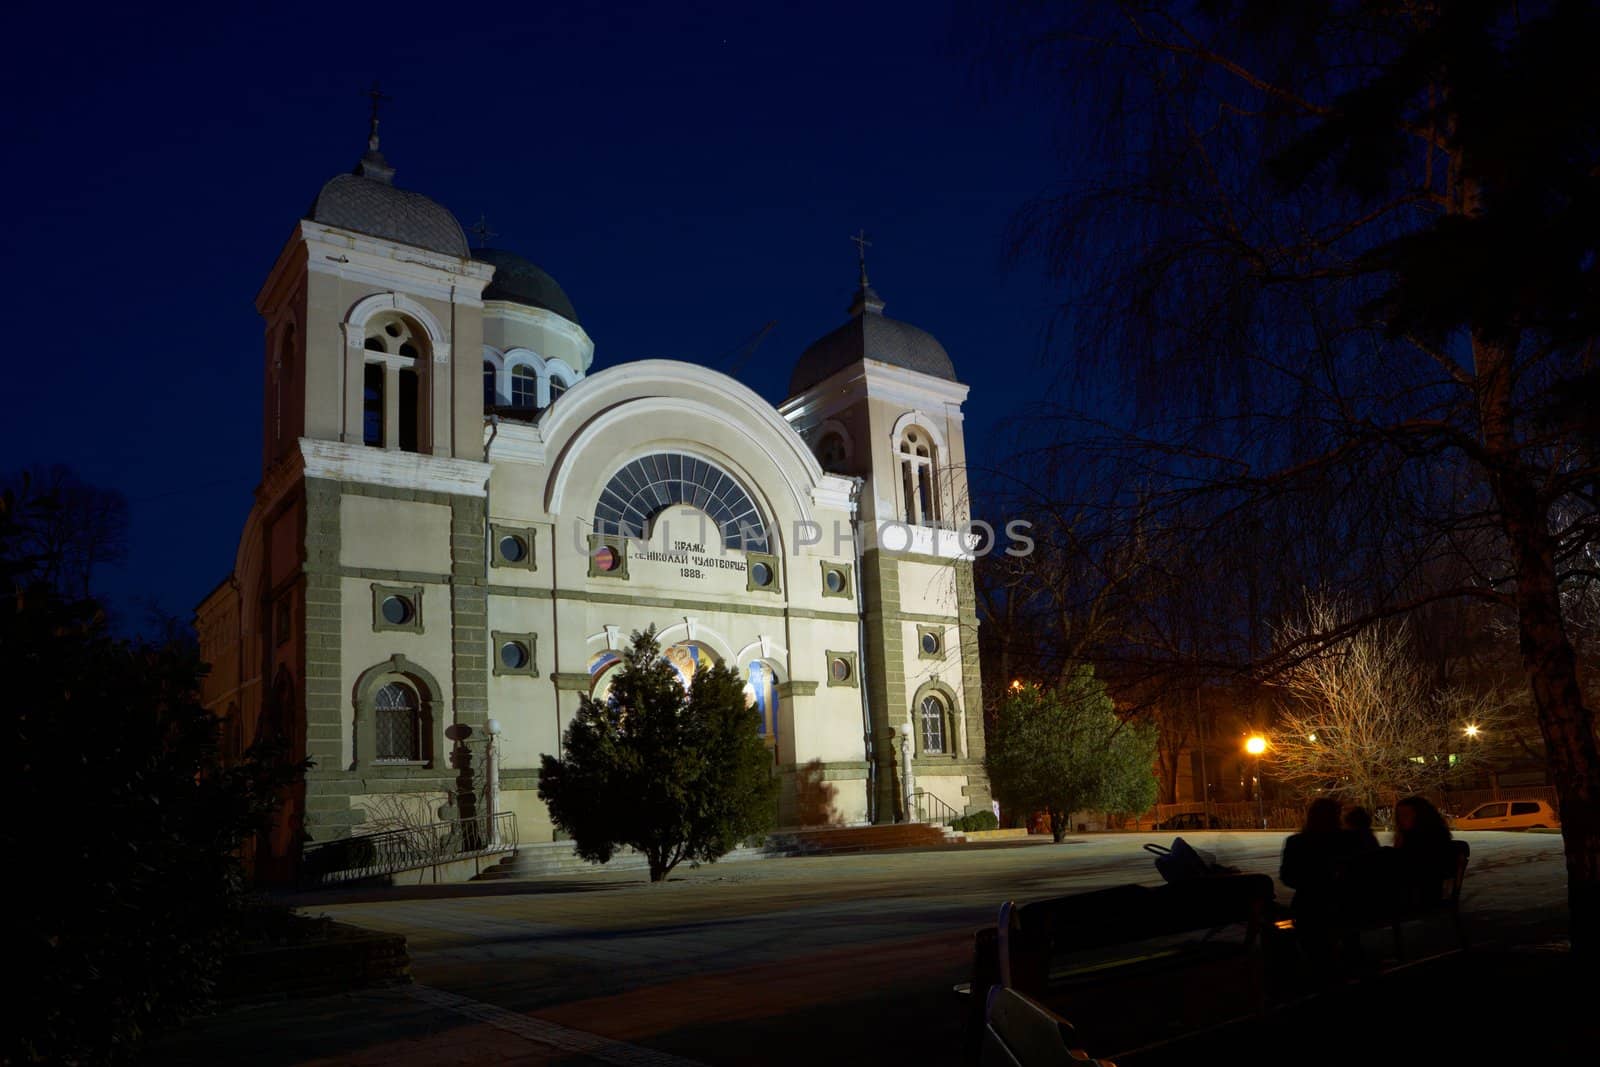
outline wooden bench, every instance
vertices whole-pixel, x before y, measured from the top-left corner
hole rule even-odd
[[[1072,1065],[1076,1067],[1116,1067],[1109,1061],[1096,1060],[1072,1044],[1073,1028],[1070,1023],[1032,999],[1013,990],[994,985],[985,1000],[985,1013],[980,1060],[981,1067],[1049,1067],[1053,1065]]]
[[[1019,905],[1009,901],[1001,907],[998,926],[979,931],[975,940],[968,1025],[967,1061],[976,1062],[984,1026],[988,991],[993,987],[1012,990],[1042,1004],[1048,1010],[1065,1002],[1081,1003],[1089,987],[1100,987],[1122,970],[1125,977],[1135,968],[1183,966],[1220,959],[1244,960],[1250,986],[1247,992],[1251,1011],[1264,1003],[1263,964],[1256,949],[1270,930],[1274,882],[1265,875],[1225,875],[1154,887],[1130,885]],[[1138,942],[1199,932],[1201,940],[1126,959],[1122,950]],[[1092,960],[1074,970],[1052,974],[1052,962],[1062,957],[1089,954],[1099,950],[1113,950],[1108,959]],[[1223,928],[1244,925],[1243,945],[1212,941]]]

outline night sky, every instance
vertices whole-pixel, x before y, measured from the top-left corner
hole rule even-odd
[[[1050,293],[1035,269],[1007,267],[1003,234],[1012,215],[1057,173],[1048,110],[979,62],[966,9],[924,2],[864,5],[522,5],[504,17],[488,5],[282,5],[251,15],[217,5],[167,15],[154,5],[96,9],[52,3],[9,15],[3,130],[10,215],[1,237],[8,309],[6,399],[0,421],[0,467],[65,462],[89,482],[120,488],[132,503],[130,560],[97,583],[131,630],[140,628],[147,602],[182,618],[228,572],[259,471],[262,325],[252,304],[260,283],[325,179],[352,168],[365,146],[367,85],[379,78],[387,95],[381,142],[402,187],[429,194],[469,225],[485,214],[501,246],[524,253],[563,283],[597,347],[594,371],[638,358],[669,357],[718,366],[769,319],[779,324],[737,375],[773,403],[783,399],[791,365],[805,345],[843,321],[856,278],[851,232],[868,230],[872,279],[892,315],[929,329],[948,347],[970,394],[968,446],[982,459],[987,434],[1036,394],[1045,370]]]

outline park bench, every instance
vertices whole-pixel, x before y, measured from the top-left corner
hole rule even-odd
[[[998,926],[977,932],[970,989],[968,1059],[975,1060],[984,1029],[988,990],[997,986],[1015,991],[1054,1011],[1072,1015],[1097,1002],[1112,1003],[1118,983],[1136,983],[1142,997],[1176,1003],[1190,997],[1184,990],[1194,982],[1192,967],[1207,971],[1212,984],[1236,993],[1242,981],[1242,1000],[1252,1012],[1264,1004],[1264,976],[1259,946],[1270,927],[1274,885],[1266,875],[1221,875],[1155,887],[1130,885],[1022,904],[1008,901],[1001,907]],[[1217,939],[1222,929],[1243,926],[1243,939]]]
[[[1470,946],[1461,916],[1460,899],[1470,855],[1470,843],[1458,839],[1451,842],[1454,860],[1451,874],[1441,879],[1437,896],[1422,900],[1407,900],[1396,905],[1378,905],[1371,908],[1354,923],[1355,932],[1387,928],[1391,929],[1396,960],[1403,962],[1407,959],[1403,929],[1404,923],[1442,916],[1450,921],[1459,948],[1464,951]],[[1292,932],[1295,924],[1291,918],[1283,918],[1274,924],[1278,931]]]
[[[985,1016],[979,1060],[981,1067],[1048,1067],[1052,1065],[1072,1065],[1076,1067],[1116,1067],[1111,1062],[1092,1059],[1087,1053],[1073,1046],[1073,1027],[1069,1022],[1029,997],[998,985],[991,988],[985,1002]]]

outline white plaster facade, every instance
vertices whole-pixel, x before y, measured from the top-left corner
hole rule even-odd
[[[759,701],[776,774],[783,776],[781,823],[904,818],[897,796],[899,725],[917,726],[916,784],[958,811],[987,809],[970,562],[956,531],[966,514],[960,383],[866,358],[775,407],[735,380],[696,364],[648,359],[590,373],[596,346],[574,318],[495,292],[495,266],[305,219],[296,226],[256,301],[266,325],[263,475],[231,575],[197,610],[203,653],[214,666],[205,694],[237,747],[275,733],[316,764],[269,849],[290,870],[300,844],[369,829],[408,805],[417,818],[475,801],[487,718],[500,721],[501,803],[516,813],[521,841],[551,840],[557,834],[534,790],[540,757],[555,753],[580,701],[603,690],[607,657],[647,626],[693,662],[711,659],[745,672]],[[642,498],[653,502],[642,542],[596,525],[604,490],[633,462],[681,455],[682,485],[716,484],[752,508],[766,541],[739,542],[686,499]],[[907,488],[896,456],[909,427],[922,427],[937,452],[937,525],[905,525]],[[418,734],[397,739],[392,701],[414,698]],[[534,404],[510,410],[518,367],[537,381]],[[829,431],[846,438],[825,472],[813,450]],[[932,694],[946,717],[933,734],[920,703]]]

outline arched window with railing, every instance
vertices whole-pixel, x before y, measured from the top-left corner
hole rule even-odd
[[[900,463],[904,521],[910,525],[937,526],[941,519],[938,459],[936,447],[930,434],[919,426],[910,426],[902,433],[898,447],[898,459]]]
[[[397,312],[384,312],[373,316],[366,321],[363,347],[366,353],[362,383],[363,444],[417,453],[423,449],[425,408],[421,376],[425,373],[430,348],[426,332],[409,318]]]

